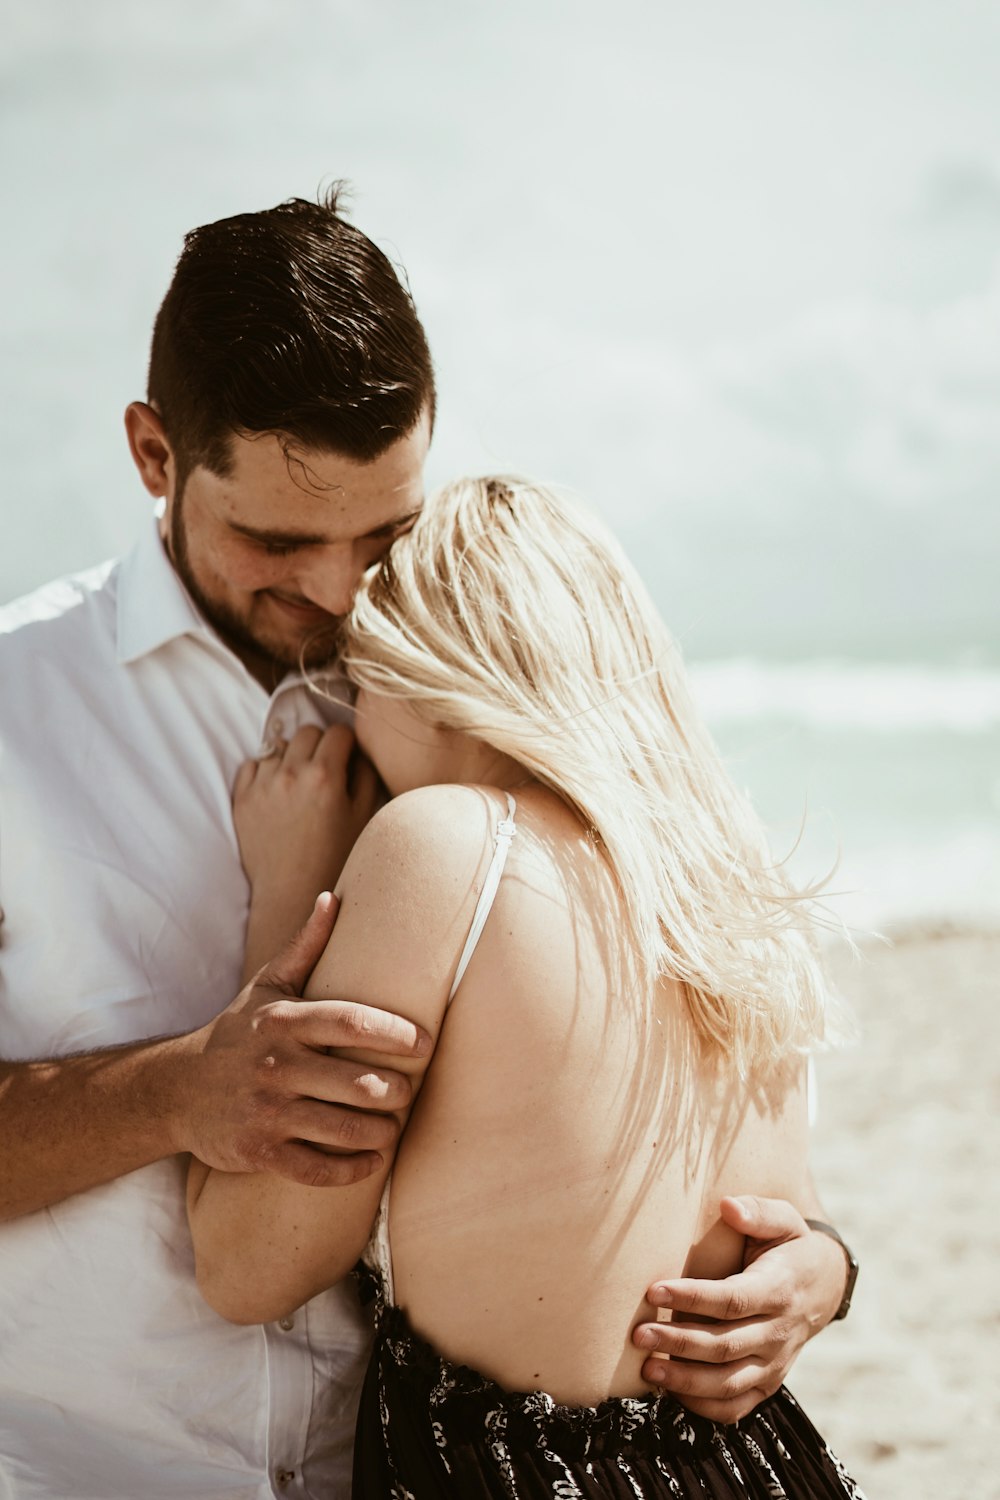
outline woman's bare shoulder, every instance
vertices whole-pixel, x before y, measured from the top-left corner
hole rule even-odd
[[[479,857],[490,835],[500,805],[496,793],[491,797],[485,789],[456,784],[436,784],[404,792],[384,805],[369,822],[355,846],[351,859],[357,867],[369,867],[390,861],[430,870],[464,865],[470,856]]]
[[[415,938],[453,940],[453,927],[471,913],[476,891],[493,847],[493,832],[501,805],[498,795],[460,785],[445,784],[424,787],[403,793],[385,805],[369,822],[349,857],[337,889],[345,907],[362,906],[369,930],[381,926],[387,941],[396,936],[405,942]]]
[[[441,919],[470,917],[476,893],[494,850],[497,824],[507,816],[506,794],[497,787],[459,784],[436,784],[404,792],[385,805],[368,824],[347,863],[338,891],[347,899],[364,899],[372,914],[412,895],[437,930],[441,930]],[[583,908],[607,910],[610,892],[607,865],[575,814],[550,790],[535,785],[516,791],[515,835],[507,868],[508,876],[501,893],[517,893],[518,908],[536,908],[541,921],[549,920],[554,906],[575,911],[578,922]]]

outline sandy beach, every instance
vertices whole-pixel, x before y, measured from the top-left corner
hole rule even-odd
[[[836,980],[857,1011],[863,1037],[853,1048],[818,1060],[820,1111],[814,1142],[814,1171],[829,1215],[854,1247],[863,1267],[850,1317],[815,1339],[802,1356],[788,1384],[873,1500],[998,1500],[1000,1480],[996,1443],[1000,1427],[1000,1220],[996,1190],[1000,1139],[996,1123],[1000,1066],[995,1017],[1000,999],[1000,936],[943,929],[897,934],[892,948],[868,944],[857,963],[845,955],[832,965]]]

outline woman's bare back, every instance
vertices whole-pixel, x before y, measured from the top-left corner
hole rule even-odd
[[[518,791],[517,833],[486,929],[445,1021],[434,1057],[398,1153],[393,1176],[390,1225],[396,1296],[416,1330],[454,1362],[469,1364],[512,1389],[544,1389],[560,1402],[587,1405],[611,1395],[640,1394],[642,1354],[628,1341],[634,1322],[656,1315],[635,1293],[663,1275],[723,1276],[741,1267],[743,1242],[718,1219],[718,1198],[735,1191],[796,1198],[806,1175],[806,1136],[803,1068],[789,1065],[770,1079],[742,1083],[699,1047],[687,1019],[681,989],[666,983],[653,998],[635,992],[619,938],[620,899],[607,866],[573,814],[549,791],[535,786]],[[490,793],[500,818],[503,797]]]

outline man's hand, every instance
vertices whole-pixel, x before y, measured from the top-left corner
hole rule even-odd
[[[845,1267],[841,1249],[825,1235],[812,1233],[795,1207],[782,1200],[745,1197],[723,1199],[719,1211],[724,1222],[748,1238],[743,1271],[720,1280],[679,1279],[655,1283],[646,1294],[650,1305],[672,1309],[672,1322],[639,1324],[633,1332],[633,1343],[652,1353],[641,1369],[644,1379],[670,1393],[697,1414],[725,1424],[740,1419],[778,1389],[802,1346],[833,1317],[843,1296]]]
[[[336,918],[337,900],[326,892],[320,896],[307,923],[277,957],[263,967],[230,1006],[203,1029],[175,1041],[181,1050],[181,1094],[176,1114],[176,1150],[189,1151],[209,1166],[231,1172],[268,1170],[307,1186],[344,1185],[362,1180],[381,1166],[380,1150],[394,1147],[399,1128],[389,1112],[406,1106],[412,1086],[402,1073],[327,1056],[326,1048],[361,1047],[391,1056],[425,1056],[431,1049],[430,1036],[399,1016],[366,1006],[333,1001],[304,1001],[297,998],[330,938]]]
[[[389,1112],[407,1103],[412,1087],[402,1073],[326,1056],[326,1047],[354,1046],[400,1058],[429,1055],[430,1038],[407,1021],[373,1007],[330,1001],[301,1001],[297,997],[330,938],[335,918],[335,898],[323,894],[304,928],[219,1016],[200,1030],[68,1057],[0,1064],[0,1138],[18,1144],[0,1157],[0,1221],[24,1216],[179,1152],[189,1152],[221,1170],[244,1172],[264,1168],[306,1185],[325,1186],[361,1181],[379,1167],[381,1150],[393,1146],[399,1131]]]

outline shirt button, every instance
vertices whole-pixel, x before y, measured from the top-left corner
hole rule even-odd
[[[284,1468],[279,1468],[275,1473],[275,1483],[279,1489],[285,1489],[295,1478],[295,1471]]]
[[[289,1315],[281,1318],[279,1321],[278,1325],[280,1329],[287,1332],[292,1330],[294,1327],[294,1317]]]
[[[285,722],[281,717],[277,716],[270,721],[269,726],[268,739],[272,741],[280,739],[284,736]]]

